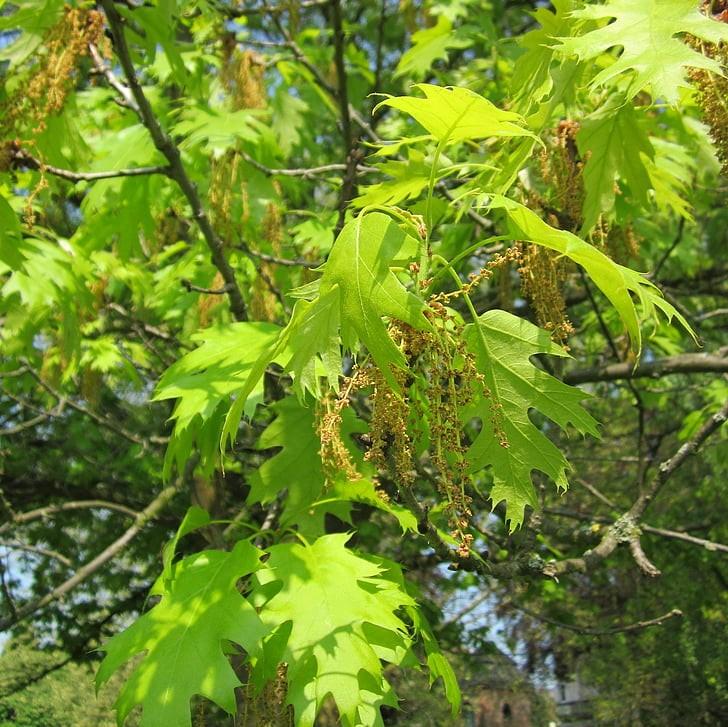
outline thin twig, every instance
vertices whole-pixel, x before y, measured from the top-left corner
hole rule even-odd
[[[159,174],[168,175],[169,167],[160,165],[95,172],[77,172],[49,165],[22,150],[17,150],[13,156],[13,161],[18,164],[34,170],[38,170],[73,182],[101,180],[122,177],[130,177],[154,175]]]
[[[281,258],[247,248],[247,247],[241,248],[246,255],[253,257],[272,264],[291,267],[303,267],[313,269],[320,267],[324,262],[324,260],[307,260],[303,258],[291,259]]]
[[[100,500],[81,500],[77,501],[70,501],[35,509],[27,512],[13,514],[11,520],[0,525],[0,533],[10,529],[14,525],[21,525],[39,519],[43,519],[54,515],[58,513],[81,509],[100,509],[114,511],[118,512],[132,518],[137,518],[140,513],[122,504]]]
[[[647,525],[642,525],[641,530],[646,533],[672,539],[680,540],[686,542],[702,547],[709,551],[728,553],[728,546],[720,543],[701,538],[696,537],[683,532],[670,530],[661,528],[657,528]]]
[[[111,67],[105,61],[94,44],[89,44],[89,50],[97,70],[106,78],[107,82],[119,95],[122,99],[118,103],[122,106],[131,110],[139,116],[141,116],[139,108],[129,88],[119,81]]]
[[[267,15],[279,15],[290,11],[290,4],[272,5],[264,5],[253,7],[224,7],[224,13],[230,18],[247,17],[264,14]],[[304,10],[324,6],[328,4],[331,0],[299,0],[296,4],[298,10]]]
[[[574,632],[580,634],[587,635],[600,636],[631,632],[640,630],[654,626],[659,626],[670,619],[683,616],[682,610],[675,608],[663,615],[653,619],[638,622],[624,626],[619,626],[605,629],[569,624],[556,620],[533,611],[526,607],[511,602],[510,605],[517,610],[537,620],[553,626]]]
[[[15,615],[0,621],[0,631],[6,630],[55,601],[62,598],[95,573],[110,560],[124,550],[149,521],[155,518],[169,503],[181,487],[182,481],[181,476],[171,485],[165,488],[135,519],[134,523],[121,536],[65,581],[42,597],[18,608]]]
[[[636,559],[641,557],[641,547],[634,546],[633,542],[639,539],[640,531],[638,523],[643,514],[668,480],[674,473],[691,455],[695,454],[705,441],[723,425],[728,418],[728,401],[722,408],[707,420],[697,433],[680,447],[674,455],[660,464],[650,484],[642,488],[640,494],[630,509],[609,527],[597,546],[587,551],[580,557],[548,562],[543,571],[548,575],[556,576],[566,573],[577,571],[586,572],[613,553],[620,543],[628,543]],[[637,562],[642,566],[646,564]]]
[[[616,507],[615,503],[608,498],[595,487],[582,479],[576,479],[576,482],[589,491],[592,495],[611,508]]]
[[[13,550],[20,550],[57,560],[67,567],[72,569],[73,565],[71,560],[57,551],[37,546],[16,541],[0,541],[0,547],[4,547]]]
[[[218,289],[213,289],[201,287],[192,283],[188,279],[182,278],[180,282],[183,288],[190,292],[196,292],[211,295],[225,295],[229,289],[227,284]]]
[[[26,365],[31,376],[37,381],[39,385],[60,402],[64,401],[66,405],[91,419],[105,428],[119,435],[131,442],[146,448],[151,444],[167,444],[168,438],[164,437],[152,436],[147,439],[143,438],[80,404],[64,396],[42,378],[32,367],[26,359],[20,359]]]

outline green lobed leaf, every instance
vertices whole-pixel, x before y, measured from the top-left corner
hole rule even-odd
[[[412,46],[402,55],[394,73],[394,77],[409,76],[416,79],[424,78],[434,63],[439,60],[448,60],[448,50],[465,48],[471,45],[471,41],[464,38],[458,38],[452,30],[452,25],[449,19],[442,14],[434,26],[415,32],[412,36]]]
[[[637,299],[643,318],[659,323],[659,311],[670,321],[674,318],[694,337],[694,333],[684,316],[662,297],[660,290],[642,274],[614,262],[602,252],[569,232],[552,228],[537,215],[523,205],[499,195],[491,197],[491,208],[503,209],[507,215],[515,238],[525,240],[558,251],[581,265],[616,309],[629,334],[633,350],[640,356],[642,348],[642,336],[639,317],[632,296]]]
[[[422,92],[426,98],[410,96],[390,97],[379,103],[374,111],[383,106],[388,106],[407,113],[428,131],[438,142],[451,143],[495,137],[511,137],[534,136],[531,132],[521,126],[524,122],[523,118],[517,113],[501,110],[482,96],[468,89],[457,87],[442,87],[429,84],[417,84],[413,86]]]
[[[647,135],[637,122],[637,114],[631,104],[616,105],[620,103],[614,99],[583,121],[577,136],[577,144],[582,157],[586,160],[583,175],[586,194],[584,203],[582,235],[592,230],[601,215],[607,216],[613,211],[616,195],[614,180],[618,177],[627,183],[633,196],[645,208],[648,203],[648,192],[652,185],[645,161],[654,158],[654,149]]]
[[[553,37],[569,35],[573,22],[571,15],[574,5],[574,0],[553,0],[554,11],[543,6],[532,13],[534,20],[542,26],[522,36],[518,44],[526,50],[516,59],[511,84],[514,98],[525,110],[538,103],[548,96],[554,84],[550,71],[555,52]]]
[[[508,518],[512,530],[522,524],[526,505],[536,508],[538,504],[536,492],[531,480],[531,471],[538,470],[552,478],[559,488],[567,488],[566,470],[570,467],[563,454],[532,422],[529,416],[530,409],[536,409],[565,430],[570,424],[580,432],[598,436],[597,423],[579,403],[588,395],[578,389],[567,385],[532,364],[529,358],[540,353],[567,357],[565,350],[553,342],[548,332],[504,311],[492,310],[479,317],[478,322],[467,325],[463,334],[468,347],[475,357],[478,369],[484,376],[485,395],[465,412],[482,420],[482,428],[466,454],[470,470],[475,472],[486,467],[493,467],[494,485],[490,495],[494,507],[502,500],[506,501]]]
[[[12,270],[20,270],[26,258],[22,249],[23,245],[22,232],[17,215],[5,198],[0,194],[0,261],[6,265]]]
[[[165,476],[168,476],[174,463],[181,472],[195,444],[204,466],[212,468],[222,426],[222,416],[233,395],[250,379],[249,374],[264,349],[277,339],[280,328],[272,324],[243,322],[216,326],[199,332],[192,339],[202,343],[198,348],[186,354],[165,371],[158,384],[153,400],[178,399],[171,417],[175,424],[165,459]],[[246,413],[251,416],[263,396],[262,381],[260,375],[253,383],[244,403]]]
[[[341,317],[341,335],[344,346],[354,351],[360,341],[365,346],[386,378],[396,385],[390,370],[391,366],[404,367],[404,357],[388,336],[382,317],[394,318],[420,330],[429,328],[429,323],[424,316],[425,304],[420,298],[406,289],[390,268],[398,263],[403,263],[417,257],[421,243],[408,235],[386,214],[376,212],[368,214],[362,214],[344,226],[329,256],[321,282],[321,298],[338,288]]]
[[[407,200],[419,197],[428,185],[430,174],[430,165],[426,163],[424,154],[410,149],[408,161],[390,160],[378,165],[378,170],[392,178],[381,182],[361,187],[361,194],[351,202],[352,206],[359,208],[370,206],[398,205]]]
[[[376,212],[360,215],[345,225],[333,246],[318,286],[318,295],[310,301],[299,299],[289,323],[276,340],[268,344],[250,369],[247,377],[226,417],[220,444],[223,448],[228,440],[234,440],[247,400],[270,361],[280,358],[295,377],[294,386],[301,397],[308,391],[320,395],[319,376],[325,375],[331,386],[336,387],[340,371],[340,340],[351,351],[356,351],[360,343],[364,345],[391,384],[396,388],[397,384],[390,370],[391,366],[404,367],[404,357],[388,336],[383,316],[398,319],[419,330],[430,326],[423,314],[425,306],[421,299],[407,290],[390,268],[396,264],[402,264],[418,256],[419,242],[401,230],[387,214]],[[307,286],[308,292],[315,293],[317,286]],[[282,353],[287,349],[294,353],[286,357]]]
[[[591,3],[573,12],[575,17],[590,20],[614,20],[608,24],[581,36],[561,38],[557,49],[564,53],[577,55],[582,60],[594,58],[617,47],[623,48],[618,59],[601,70],[592,80],[592,86],[612,84],[623,74],[630,74],[627,94],[630,99],[645,88],[650,88],[653,99],[663,99],[672,105],[678,101],[680,88],[690,86],[686,76],[687,68],[700,68],[721,74],[720,64],[687,45],[682,36],[689,34],[715,44],[728,41],[728,25],[709,18],[700,11],[700,3],[690,0],[609,0],[603,5]]]
[[[248,653],[256,652],[267,630],[253,608],[237,590],[237,581],[259,569],[260,552],[247,541],[239,541],[231,552],[204,551],[188,557],[174,565],[172,579],[159,579],[151,593],[161,596],[161,601],[128,628],[103,645],[106,655],[97,672],[97,688],[103,685],[121,666],[134,657],[143,655],[122,688],[116,703],[118,719],[121,725],[135,706],[142,705],[141,727],[191,727],[190,700],[195,694],[208,698],[231,715],[236,711],[235,690],[241,683],[229,662],[223,647],[226,641],[242,646]]]
[[[384,677],[381,658],[398,664],[408,651],[410,643],[406,625],[397,614],[400,608],[416,604],[397,584],[381,575],[386,569],[347,550],[348,533],[322,536],[310,546],[291,543],[272,546],[266,568],[258,573],[259,597],[265,598],[274,581],[280,588],[260,610],[261,619],[271,629],[291,621],[291,630],[284,654],[284,661],[288,663],[288,702],[293,705],[297,727],[313,727],[317,711],[328,694],[336,703],[344,727],[383,725],[379,709],[384,704],[397,705],[393,693]]]
[[[262,464],[250,477],[251,489],[248,498],[249,503],[268,503],[273,501],[283,489],[287,490],[280,518],[281,529],[295,524],[306,537],[316,537],[324,532],[324,517],[326,512],[334,512],[341,520],[348,521],[350,508],[344,497],[333,502],[326,508],[313,506],[323,495],[325,480],[319,451],[321,444],[316,427],[315,406],[309,399],[306,406],[294,397],[287,397],[270,406],[276,417],[262,433],[256,445],[258,449],[281,448],[279,452]],[[350,435],[361,430],[363,423],[357,420],[347,408],[342,417],[342,440],[351,444]]]

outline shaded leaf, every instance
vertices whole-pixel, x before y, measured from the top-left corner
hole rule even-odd
[[[559,356],[568,356],[564,350],[552,341],[548,332],[504,311],[492,310],[479,317],[478,322],[466,326],[464,336],[469,349],[475,357],[478,369],[484,376],[485,395],[466,412],[470,416],[478,416],[483,427],[466,454],[472,472],[488,467],[493,467],[494,486],[490,494],[493,505],[506,501],[508,519],[512,530],[522,524],[526,505],[536,508],[538,504],[536,492],[531,480],[531,471],[538,470],[549,475],[559,488],[567,488],[566,470],[570,467],[563,454],[532,422],[529,416],[530,409],[536,409],[565,430],[570,424],[580,432],[598,436],[597,423],[579,403],[586,395],[578,389],[565,384],[533,365],[530,360],[533,355],[543,353]]]
[[[643,318],[659,323],[659,311],[670,321],[674,318],[694,337],[691,327],[683,316],[663,298],[659,289],[642,274],[614,262],[602,252],[569,232],[552,228],[533,212],[519,203],[495,194],[490,206],[506,210],[515,238],[526,240],[560,252],[581,265],[616,309],[629,334],[633,349],[639,355],[642,349],[642,336],[639,317],[632,296],[636,297]]]

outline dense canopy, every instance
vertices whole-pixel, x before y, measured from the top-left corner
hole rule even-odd
[[[0,725],[102,724],[115,708],[119,723],[150,725],[446,725],[475,709],[472,677],[485,656],[503,651],[537,689],[572,679],[590,687],[590,710],[597,723],[628,725],[728,724],[728,517],[728,382],[728,186],[728,4],[719,0],[442,0],[0,0],[0,630],[8,634],[0,661]],[[556,719],[548,700],[533,697],[533,725]],[[43,686],[76,696],[79,708],[59,709]],[[89,663],[103,692],[93,706]]]

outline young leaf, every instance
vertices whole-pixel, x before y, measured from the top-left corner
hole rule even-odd
[[[6,265],[12,270],[20,270],[26,258],[22,251],[23,243],[21,226],[15,212],[5,198],[0,195],[0,261]]]
[[[404,357],[388,336],[382,317],[394,318],[420,330],[430,328],[424,314],[425,306],[422,300],[405,288],[390,268],[398,263],[402,263],[417,257],[419,242],[401,230],[387,214],[375,212],[361,215],[344,226],[329,256],[321,282],[321,298],[338,287],[341,316],[341,334],[344,346],[354,351],[359,341],[367,348],[385,377],[393,381],[389,366],[404,366]]]
[[[533,212],[519,203],[495,194],[491,199],[491,207],[505,210],[513,229],[514,238],[521,239],[558,251],[581,265],[616,309],[629,334],[632,346],[639,357],[642,347],[642,338],[640,322],[632,295],[638,300],[643,317],[659,323],[659,310],[671,321],[674,317],[694,337],[692,330],[686,319],[671,304],[664,300],[659,289],[642,274],[614,262],[603,253],[569,232],[552,228]]]
[[[173,463],[181,471],[195,443],[204,466],[212,468],[222,425],[221,417],[231,397],[249,378],[250,371],[264,349],[276,340],[280,327],[267,323],[233,323],[206,329],[193,336],[193,340],[202,342],[198,348],[184,356],[165,371],[157,386],[154,400],[178,399],[171,417],[176,423],[165,457],[165,476],[169,476]],[[244,402],[246,412],[251,416],[263,395],[262,380],[258,376]]]
[[[280,527],[286,527],[295,524],[306,537],[316,537],[324,532],[324,516],[326,512],[334,512],[341,520],[348,520],[350,509],[344,498],[323,508],[313,508],[314,503],[321,498],[325,483],[320,453],[321,443],[316,429],[315,408],[310,399],[305,406],[294,397],[288,397],[270,406],[277,416],[263,432],[256,445],[260,449],[281,448],[279,452],[261,465],[251,476],[251,490],[248,497],[248,503],[268,503],[274,501],[281,490],[286,489],[287,493],[280,519]],[[342,416],[342,437],[344,442],[349,442],[351,434],[362,429],[362,422],[357,421],[347,408]]]
[[[464,38],[459,38],[452,31],[452,23],[444,16],[440,16],[435,26],[418,31],[412,35],[412,46],[402,55],[395,71],[395,77],[410,76],[416,79],[424,78],[433,64],[438,60],[448,60],[448,50],[468,47],[472,43]]]
[[[160,602],[123,632],[115,636],[102,647],[106,654],[96,677],[97,688],[101,686],[129,659],[144,654],[122,688],[116,703],[118,719],[121,725],[135,706],[142,705],[141,727],[191,727],[190,700],[194,695],[204,696],[232,715],[236,709],[235,689],[241,685],[223,649],[223,641],[229,641],[241,646],[249,653],[257,651],[266,631],[254,609],[237,590],[237,581],[259,569],[260,552],[246,541],[240,541],[231,552],[205,551],[188,557],[174,565],[172,580],[158,579],[151,594],[161,596]]]
[[[591,231],[601,215],[609,215],[614,208],[615,198],[615,179],[617,175],[628,184],[632,194],[643,207],[648,205],[648,191],[651,187],[650,178],[643,157],[651,160],[654,156],[654,150],[646,134],[637,122],[636,114],[631,104],[617,105],[613,101],[585,120],[577,136],[577,142],[582,158],[586,159],[583,175],[586,194],[584,205],[582,234]]]
[[[381,576],[384,568],[360,557],[346,548],[347,533],[323,536],[310,546],[288,543],[271,547],[265,569],[258,573],[260,595],[264,597],[274,580],[280,588],[260,610],[261,620],[271,628],[290,621],[293,625],[283,658],[288,664],[288,702],[293,705],[297,727],[312,727],[319,707],[328,695],[334,697],[343,726],[382,725],[379,707],[383,704],[396,704],[392,691],[384,678],[381,659],[386,655],[397,663],[407,653],[410,643],[405,624],[396,613],[402,607],[415,605],[413,600],[395,583]]]
[[[708,18],[699,9],[699,3],[694,0],[610,0],[603,5],[589,4],[574,12],[575,17],[591,20],[613,19],[612,23],[577,37],[562,38],[558,49],[567,54],[575,54],[582,60],[591,59],[616,47],[621,47],[622,51],[617,60],[599,72],[592,81],[592,86],[605,85],[625,73],[632,74],[628,89],[628,98],[632,98],[643,89],[650,87],[653,99],[662,99],[672,104],[678,102],[679,88],[689,86],[686,74],[687,68],[700,68],[721,74],[720,64],[715,60],[691,48],[680,36],[688,34],[715,44],[728,40],[728,25]]]
[[[569,34],[573,22],[571,14],[575,0],[554,0],[553,5],[556,12],[544,7],[539,8],[532,13],[534,20],[542,26],[525,34],[518,43],[526,50],[516,61],[511,86],[515,98],[525,110],[540,102],[550,93],[554,83],[550,70],[555,51],[553,47],[553,38]]]
[[[430,326],[423,314],[425,306],[422,300],[406,289],[390,268],[417,257],[419,242],[400,229],[387,214],[376,212],[360,215],[345,225],[333,247],[318,286],[318,296],[311,301],[299,300],[289,323],[275,341],[269,343],[249,370],[248,376],[226,418],[221,437],[221,447],[234,439],[249,396],[258,383],[268,363],[278,357],[284,360],[283,351],[287,348],[292,352],[285,365],[295,376],[294,384],[301,398],[307,391],[320,395],[319,376],[325,374],[331,386],[336,386],[340,370],[339,329],[344,346],[354,352],[362,342],[393,386],[397,386],[389,366],[405,366],[404,357],[388,336],[382,316],[396,318],[419,330]]]
[[[427,130],[438,142],[449,143],[493,137],[510,137],[533,136],[530,132],[522,127],[524,120],[519,114],[499,109],[493,104],[482,96],[465,88],[449,88],[426,84],[417,84],[413,87],[424,93],[425,99],[411,96],[390,97],[379,103],[374,111],[382,106],[389,106],[405,112],[411,116]]]
[[[388,175],[393,179],[362,187],[360,196],[352,201],[353,206],[359,208],[370,206],[398,205],[407,200],[419,197],[428,184],[430,175],[430,166],[425,160],[425,155],[421,152],[410,150],[408,161],[389,160],[377,167],[383,173]]]
[[[464,337],[470,350],[476,358],[478,368],[484,377],[485,394],[466,414],[480,418],[483,427],[467,453],[471,471],[475,472],[487,466],[493,466],[494,486],[490,494],[494,506],[504,499],[507,505],[507,516],[512,530],[522,524],[526,505],[536,508],[538,504],[535,490],[531,481],[531,470],[543,471],[561,488],[567,488],[566,470],[570,467],[563,454],[529,419],[529,410],[535,408],[562,428],[572,425],[580,432],[598,436],[597,423],[579,403],[586,395],[579,389],[566,385],[532,364],[529,357],[541,353],[567,357],[566,351],[552,341],[548,332],[504,311],[493,310],[481,315],[477,322],[466,326]]]

